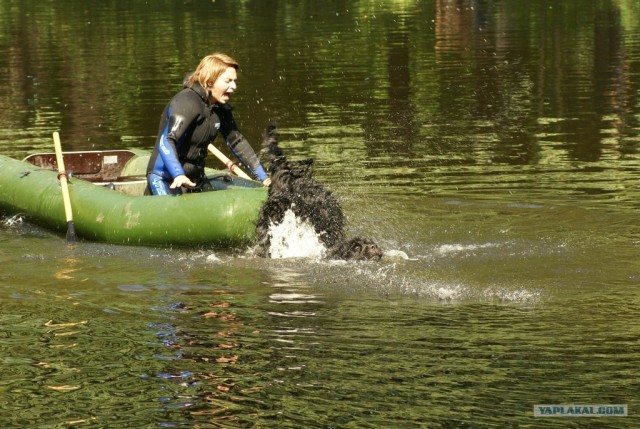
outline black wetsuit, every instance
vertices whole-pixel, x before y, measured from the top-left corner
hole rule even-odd
[[[166,194],[173,179],[180,175],[185,175],[201,187],[204,182],[205,176],[204,172],[205,158],[208,152],[207,146],[220,133],[235,156],[247,167],[258,180],[263,181],[267,176],[254,151],[239,131],[232,115],[232,107],[227,104],[223,105],[212,104],[201,86],[196,82],[191,88],[185,88],[174,96],[165,109],[161,117],[157,140],[147,168],[151,193],[158,195]],[[180,193],[172,190],[167,193]]]

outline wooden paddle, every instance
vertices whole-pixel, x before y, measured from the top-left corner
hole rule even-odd
[[[252,180],[250,176],[247,175],[244,171],[240,169],[238,165],[233,162],[220,151],[211,144],[209,144],[208,147],[209,151],[212,153],[229,168],[229,170],[238,176],[247,179]]]
[[[59,172],[58,176],[61,186],[64,205],[67,223],[67,232],[66,237],[67,241],[72,242],[76,241],[75,225],[72,212],[68,186],[68,177],[65,168],[62,153],[59,132],[54,132],[53,136],[56,158]]]

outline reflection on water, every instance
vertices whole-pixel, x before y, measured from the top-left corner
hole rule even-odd
[[[63,424],[95,423],[99,426],[148,424],[246,427],[258,424],[281,427],[346,426],[389,427],[423,425],[457,426],[466,421],[482,427],[507,420],[516,425],[530,425],[533,403],[594,402],[633,403],[637,393],[633,366],[638,354],[636,313],[638,296],[628,282],[639,273],[633,252],[602,256],[605,265],[621,257],[608,273],[583,259],[611,245],[582,240],[581,227],[571,230],[547,213],[548,225],[537,239],[520,233],[497,240],[493,223],[469,236],[470,219],[496,207],[443,203],[455,209],[459,223],[447,231],[426,231],[426,236],[406,240],[407,258],[387,258],[378,264],[293,259],[261,260],[220,251],[193,250],[128,248],[81,243],[73,249],[60,249],[64,237],[46,236],[21,259],[7,253],[23,245],[19,231],[2,231],[3,261],[13,260],[13,272],[3,271],[0,281],[3,307],[3,393],[13,414],[6,422],[12,427],[34,426],[44,418]],[[540,207],[515,208],[510,217],[528,217]],[[523,226],[512,220],[508,229],[515,232]],[[536,276],[519,265],[535,266]],[[434,225],[449,225],[435,217]],[[60,270],[71,274],[60,280]],[[36,417],[28,411],[41,410]]]
[[[637,0],[497,2],[462,0],[317,3],[311,2],[156,2],[30,2],[0,1],[0,51],[6,61],[0,77],[0,153],[20,157],[35,151],[51,151],[51,132],[60,130],[65,149],[151,148],[162,108],[200,57],[216,48],[233,54],[241,63],[239,86],[234,102],[239,126],[255,146],[269,120],[278,120],[283,148],[291,159],[314,157],[316,177],[341,197],[350,233],[374,238],[388,253],[379,264],[316,259],[319,252],[267,260],[252,257],[251,249],[170,249],[122,247],[83,242],[69,247],[64,238],[32,226],[23,215],[2,215],[0,226],[0,390],[2,427],[332,427],[336,428],[637,427],[640,389],[637,382],[639,249],[638,202],[640,11]],[[629,418],[533,419],[533,404],[629,404]]]

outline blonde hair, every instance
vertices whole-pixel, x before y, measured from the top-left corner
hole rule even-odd
[[[234,59],[227,55],[222,53],[214,53],[207,56],[202,59],[196,69],[186,82],[188,87],[191,87],[196,81],[205,89],[213,85],[220,75],[222,75],[230,66],[238,70],[239,64]]]

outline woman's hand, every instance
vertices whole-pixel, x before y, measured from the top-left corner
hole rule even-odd
[[[179,175],[174,178],[174,180],[170,186],[171,189],[175,189],[184,186],[189,188],[193,188],[197,185],[189,179],[186,175]]]
[[[271,178],[268,177],[268,178],[262,181],[262,184],[266,187],[268,187],[271,183]]]

